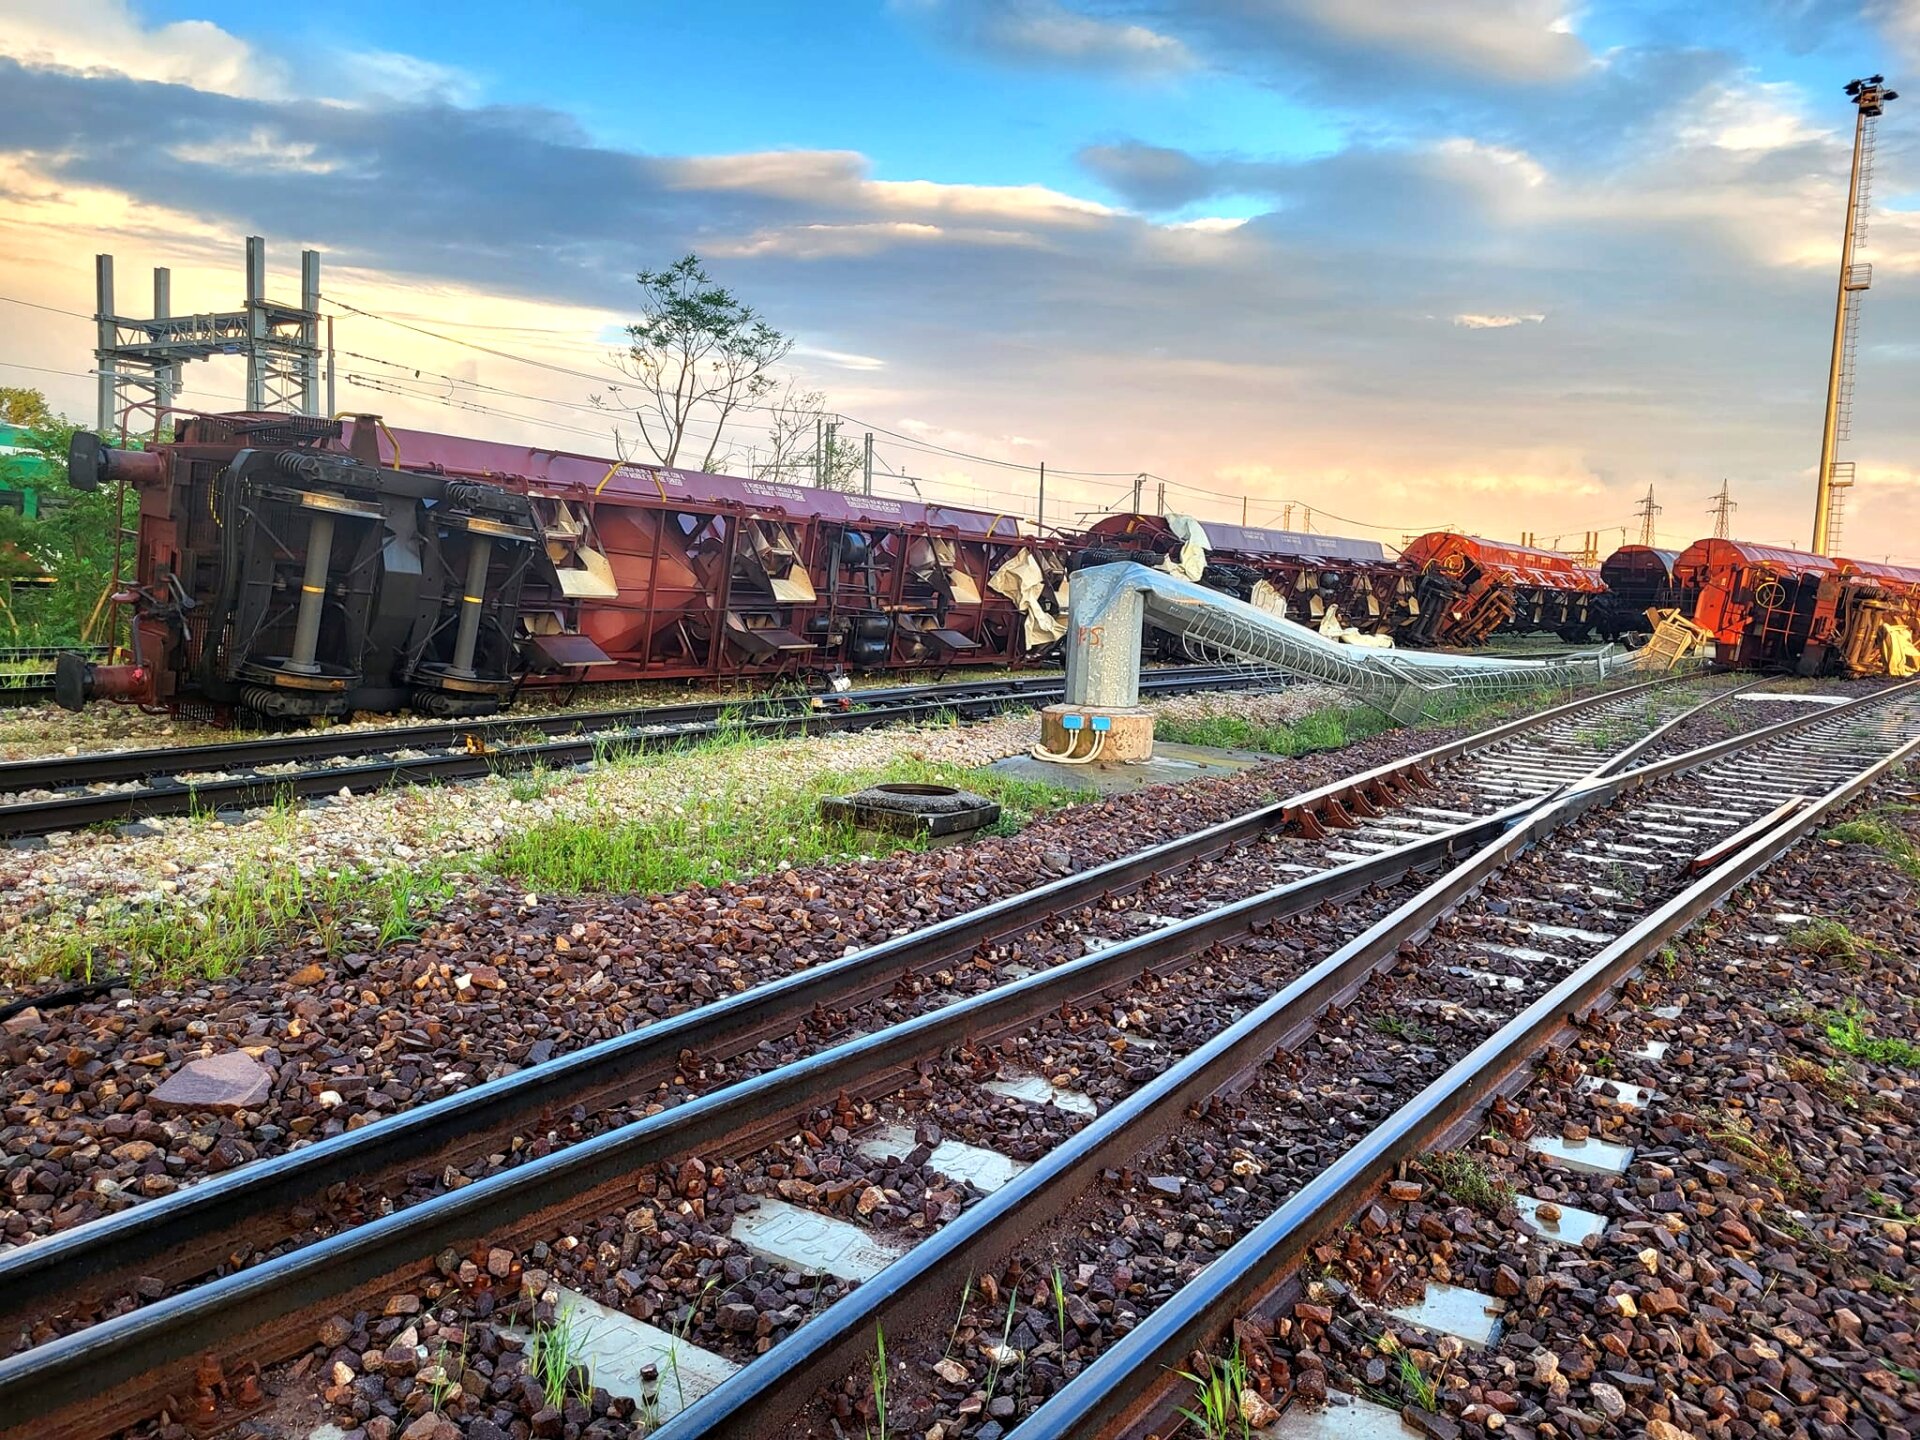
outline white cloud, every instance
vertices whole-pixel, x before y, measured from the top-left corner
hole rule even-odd
[[[211,22],[196,19],[151,26],[140,17],[130,0],[0,0],[0,55],[35,67],[111,73],[236,97],[282,99],[314,89],[313,59],[302,66],[297,86],[292,68],[280,57],[266,53]],[[459,68],[397,52],[367,49],[322,51],[317,65],[337,97],[473,104],[479,97],[479,82]]]
[[[1510,328],[1526,324],[1542,324],[1546,318],[1545,313],[1505,314],[1462,313],[1452,316],[1452,324],[1460,328],[1477,330]]]
[[[178,144],[168,148],[167,153],[179,160],[218,168],[233,167],[279,170],[307,174],[328,174],[339,168],[336,161],[317,159],[319,147],[313,143],[292,141],[266,126],[255,126],[246,136],[199,143]]]
[[[795,346],[793,353],[797,357],[816,360],[840,369],[862,372],[878,371],[885,368],[886,362],[878,358],[859,354],[828,349],[802,343]]]
[[[1139,24],[1097,18],[1070,10],[1054,0],[1018,0],[1011,4],[992,6],[979,23],[991,44],[1033,58],[1071,66],[1109,68],[1144,73],[1161,73],[1189,69],[1195,60],[1181,41]]]
[[[137,79],[184,85],[214,93],[256,97],[284,94],[288,72],[280,62],[260,54],[244,41],[208,22],[193,20],[148,27],[137,18],[127,0],[7,0],[0,8],[0,55],[34,66],[120,73]]]
[[[1523,82],[1565,79],[1593,66],[1595,58],[1575,32],[1575,20],[1564,0],[1380,0],[1267,0],[1262,4],[1233,7],[1253,12],[1276,31],[1287,24],[1308,24],[1357,46],[1376,48],[1423,60],[1436,59],[1503,79]]]

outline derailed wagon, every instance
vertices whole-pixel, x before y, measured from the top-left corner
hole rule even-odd
[[[526,685],[1026,664],[1047,652],[1064,632],[1065,547],[1022,534],[1015,518],[968,509],[833,492],[387,427],[372,416],[343,422],[263,413],[184,418],[174,441],[146,451],[109,450],[92,435],[77,436],[71,460],[75,484],[126,483],[140,498],[134,577],[116,598],[131,610],[133,661],[115,666],[63,660],[59,690],[64,705],[106,698],[225,716],[239,707],[277,718],[409,709],[440,715],[489,713]]]

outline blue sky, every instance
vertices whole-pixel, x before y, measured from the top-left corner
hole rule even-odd
[[[1117,504],[1137,470],[1169,477],[1175,502],[1222,519],[1272,520],[1289,501],[1393,532],[1440,521],[1508,535],[1622,527],[1649,483],[1662,495],[1662,538],[1682,544],[1703,528],[1706,498],[1727,477],[1755,538],[1805,538],[1851,117],[1840,86],[1871,69],[1920,84],[1920,0],[871,0],[833,4],[336,4],[304,10],[218,0],[0,0],[0,328],[0,366],[37,366],[63,405],[86,406],[87,323],[16,302],[90,310],[90,254],[111,249],[128,275],[165,262],[184,305],[228,307],[239,237],[264,233],[282,265],[308,243],[324,251],[329,297],[460,337],[489,334],[591,375],[631,307],[633,273],[691,249],[798,341],[791,374],[882,440],[886,462],[955,497],[1021,503],[1043,458],[1066,515]],[[1861,469],[1850,533],[1920,559],[1920,180],[1920,88],[1884,120],[1851,456]],[[609,448],[592,383],[340,312],[358,396],[409,423]],[[195,403],[218,404],[232,378],[207,365]],[[733,463],[750,464],[765,436],[738,434]]]

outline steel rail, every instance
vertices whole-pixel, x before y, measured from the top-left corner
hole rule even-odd
[[[681,723],[647,721],[648,728],[612,730],[496,748],[388,758],[354,765],[317,766],[284,774],[245,773],[190,780],[175,779],[177,773],[192,773],[187,763],[157,771],[146,758],[166,751],[135,752],[143,759],[124,762],[125,768],[149,767],[147,776],[123,775],[122,780],[146,778],[145,788],[76,793],[0,806],[0,836],[40,834],[101,823],[206,810],[243,809],[272,803],[284,796],[307,797],[376,790],[394,784],[425,784],[471,779],[541,765],[566,766],[595,760],[609,751],[662,749],[721,731],[720,705],[698,707],[715,713]],[[768,736],[861,730],[947,714],[976,718],[1045,701],[1064,693],[1063,682],[1048,681],[1043,687],[978,694],[926,694],[859,709],[803,711],[742,719],[737,728]],[[54,788],[30,772],[44,764],[54,776],[83,765],[102,775],[123,763],[112,754],[64,761],[0,764],[0,790]],[[1162,680],[1146,688],[1173,691],[1210,688],[1237,688],[1257,682],[1243,672],[1216,671],[1204,677]],[[383,736],[367,753],[415,748],[387,737],[402,731],[354,733]],[[299,739],[313,754],[338,754],[320,737]],[[267,742],[236,742],[240,748],[258,753]]]
[[[0,762],[0,793],[31,787],[51,789],[202,772],[220,773],[294,761],[459,745],[496,736],[540,735],[555,736],[586,730],[711,723],[732,711],[746,720],[844,712],[855,707],[927,699],[979,700],[1048,696],[1063,688],[1062,676],[1050,675],[1024,678],[976,679],[823,694],[756,697],[741,701],[705,701],[573,711],[514,713],[460,720],[351,730],[325,729],[245,740]],[[1145,678],[1163,689],[1251,680],[1246,667],[1190,666],[1148,672]]]
[[[1736,750],[1766,743],[1857,709],[1884,704],[1920,680],[1808,716],[1797,717],[1632,770],[1579,782],[1555,798],[1522,807],[1503,833],[1267,1000],[1092,1121],[1018,1175],[652,1433],[652,1440],[688,1440],[704,1434],[773,1434],[830,1378],[858,1368],[877,1326],[896,1333],[946,1312],[965,1279],[1002,1264],[1036,1230],[1065,1213],[1102,1171],[1127,1163],[1152,1138],[1177,1126],[1190,1109],[1244,1084],[1269,1058],[1311,1032],[1325,1010],[1348,1002],[1491,876],[1539,840],[1596,805]]]
[[[1140,1434],[1175,1418],[1177,1370],[1196,1349],[1207,1350],[1241,1314],[1278,1315],[1292,1298],[1293,1269],[1313,1245],[1365,1208],[1402,1162],[1457,1140],[1497,1097],[1523,1088],[1535,1057],[1560,1043],[1619,999],[1619,988],[1646,960],[1788,851],[1807,833],[1895,767],[1920,754],[1917,737],[1792,812],[1757,834],[1549,989],[1384,1121],[1049,1399],[1014,1432],[1020,1440]]]
[[[1419,784],[1429,768],[1654,688],[1650,685],[1604,692],[1447,742],[968,912],[416,1108],[0,1254],[0,1334],[85,1302],[114,1285],[150,1275],[167,1281],[205,1273],[243,1244],[261,1248],[295,1232],[291,1214],[342,1182],[378,1187],[418,1170],[438,1170],[492,1150],[501,1135],[542,1131],[577,1105],[600,1106],[646,1091],[678,1070],[685,1054],[728,1059],[803,1023],[816,1007],[847,1008],[886,994],[903,976],[938,970],[994,943],[1101,899],[1131,892],[1151,878],[1175,874],[1325,809]]]
[[[989,1039],[1147,973],[1179,966],[1262,925],[1437,865],[1511,823],[1538,802],[1530,800],[1392,852],[1325,871],[966,999],[665,1110],[390,1215],[0,1361],[0,1416],[19,1416],[37,1437],[89,1433],[153,1412],[194,1357],[220,1345],[230,1359],[276,1360],[304,1345],[316,1320],[356,1305],[427,1267],[444,1248],[533,1233],[619,1203],[638,1168],[698,1151],[776,1140],[823,1095],[884,1093],[916,1079],[918,1063],[956,1043]],[[0,1256],[0,1296],[18,1312],[20,1297],[37,1296],[39,1309],[104,1257],[122,1274],[168,1263],[155,1244],[198,1245],[195,1222],[250,1174],[265,1188],[279,1175],[300,1174],[305,1188],[341,1180],[340,1166],[314,1163],[345,1151],[338,1138],[219,1179]],[[1412,760],[1463,752],[1621,697],[1616,690],[1448,743]],[[678,1057],[712,1005],[623,1038]],[[1216,844],[1260,833],[1303,797],[1213,827]],[[475,1089],[384,1123],[388,1143],[425,1109],[454,1114]],[[496,1095],[534,1087],[551,1076],[547,1068],[493,1083]],[[979,940],[978,916],[944,922],[947,934]],[[1354,792],[1357,777],[1315,791],[1330,798]],[[868,979],[899,974],[897,954],[886,966],[866,966]],[[1056,904],[1068,887],[1085,876],[1046,886]],[[1139,879],[1154,872],[1142,856],[1129,861]],[[1368,772],[1379,780],[1410,762]]]

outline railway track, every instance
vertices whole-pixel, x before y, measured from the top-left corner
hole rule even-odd
[[[1554,792],[1657,745],[1690,715],[1725,698],[1658,681],[1586,699],[1458,741],[699,1009],[319,1144],[278,1156],[0,1256],[0,1321],[11,1341],[45,1340],[0,1365],[0,1415],[33,1420],[34,1433],[98,1433],[108,1421],[150,1413],[181,1384],[180,1364],[211,1345],[235,1362],[276,1360],[300,1348],[315,1322],[476,1235],[529,1235],[619,1202],[636,1171],[665,1159],[776,1141],[823,1095],[880,1096],[912,1080],[930,1055],[1024,1029],[1040,1017],[1193,965],[1212,950],[1335,903],[1377,905],[1378,890],[1496,836]],[[489,1168],[507,1138],[557,1129],[582,1138],[508,1169]],[[392,1197],[405,1208],[352,1227],[342,1197]],[[1179,881],[1215,876],[1233,864],[1239,895],[1221,906],[1217,882],[1181,898]],[[1124,910],[1128,939],[1093,938],[1085,917]],[[465,1164],[481,1176],[456,1188],[410,1184],[408,1176],[446,1177]],[[1029,974],[1009,957],[1021,936],[1030,958],[1052,945],[1052,965]],[[984,989],[937,982],[970,961],[985,974]],[[183,1287],[241,1255],[270,1257],[197,1286]],[[126,1310],[130,1282],[145,1296],[174,1290],[142,1308]],[[1170,924],[1145,904],[1197,912]],[[114,1318],[77,1330],[103,1303]],[[905,1008],[894,1001],[903,985],[923,992]],[[847,1041],[848,1028],[867,1022],[879,1028]]]
[[[671,747],[734,728],[769,735],[857,730],[948,715],[970,718],[1049,703],[1065,693],[1062,676],[982,680],[737,702],[713,702],[520,716],[337,732],[319,731],[253,740],[0,763],[0,837],[35,835],[148,817],[250,809],[282,799],[376,790],[395,784],[445,783],[542,766],[556,768],[595,762],[610,752]],[[1273,679],[1239,666],[1210,665],[1147,671],[1140,680],[1143,693],[1162,694],[1271,684]]]

